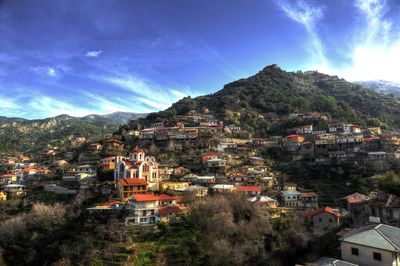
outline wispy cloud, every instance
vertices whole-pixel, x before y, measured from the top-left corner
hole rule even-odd
[[[33,67],[30,69],[38,74],[51,77],[55,77],[57,76],[57,72],[55,68],[47,66],[40,66],[36,67]]]
[[[324,45],[318,32],[316,26],[323,23],[323,14],[321,7],[308,4],[303,1],[298,1],[293,4],[286,1],[277,1],[277,3],[289,18],[304,26],[309,36],[309,51],[313,56],[312,68],[330,74],[336,74],[352,81],[365,80],[380,79],[400,82],[400,77],[398,71],[400,64],[399,56],[400,52],[400,36],[398,32],[394,32],[393,27],[393,22],[384,16],[389,8],[385,0],[354,0],[353,5],[359,15],[353,23],[360,23],[352,33],[348,40],[348,49],[339,51],[343,57],[348,58],[350,63],[339,67],[335,66],[334,62],[327,57],[324,49]]]
[[[91,110],[86,109],[74,104],[53,97],[46,96],[41,94],[33,93],[28,89],[23,89],[26,93],[29,91],[31,96],[27,97],[16,96],[16,97],[0,95],[0,102],[2,102],[0,109],[0,113],[10,116],[30,118],[39,118],[55,116],[61,114],[67,114],[75,116],[83,116],[91,113]],[[18,89],[21,91],[22,89]]]
[[[104,52],[101,50],[97,50],[95,51],[87,51],[85,55],[87,57],[98,57]]]
[[[76,99],[73,101],[67,98],[60,98],[46,95],[33,88],[23,87],[15,87],[11,90],[15,91],[15,95],[10,95],[0,94],[0,114],[6,114],[7,116],[11,116],[29,118],[37,118],[50,117],[62,114],[68,114],[74,116],[83,116],[95,113],[98,114],[105,114],[118,111],[135,112],[150,112],[152,109],[140,106],[134,97],[128,97],[123,99],[115,98],[112,99],[91,93],[83,91],[81,97],[79,97],[84,99],[80,101]]]
[[[113,97],[112,99],[102,96],[91,93],[86,91],[87,92],[83,92],[85,96],[89,98],[89,105],[91,109],[95,109],[96,113],[103,114],[121,111],[126,112],[140,112],[145,113],[154,111],[154,109],[144,107],[140,105],[140,101],[137,100],[137,98],[124,95],[124,98],[122,99],[118,97]]]
[[[34,72],[42,76],[46,76],[52,78],[57,78],[62,76],[62,74],[72,71],[70,70],[72,69],[64,65],[58,65],[56,66],[43,66],[31,67],[30,69]]]
[[[317,31],[317,26],[319,22],[323,15],[322,8],[318,7],[312,6],[303,1],[296,1],[295,3],[291,3],[287,1],[278,1],[276,2],[289,18],[302,25],[305,29],[309,36],[309,42],[307,45],[308,52],[310,53],[313,58],[314,63],[325,65],[327,61],[324,52],[324,48],[321,41]]]
[[[151,107],[155,110],[162,110],[168,108],[174,102],[190,94],[179,90],[166,88],[142,79],[136,77],[130,74],[127,75],[114,77],[96,77],[97,80],[104,81],[141,97],[134,98],[138,101],[147,105]]]
[[[385,13],[385,1],[375,0],[357,0],[355,3],[356,8],[365,15],[367,25],[366,29],[367,29],[364,33],[365,37],[366,37],[365,41],[368,45],[368,43],[375,43],[377,37],[380,37],[380,41],[386,43],[388,42],[390,38],[389,34],[392,26],[392,23],[388,21],[383,18]]]

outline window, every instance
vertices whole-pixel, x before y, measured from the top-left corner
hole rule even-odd
[[[320,222],[322,222],[322,219],[320,218],[317,220]]]
[[[352,246],[351,250],[351,254],[357,256],[359,255],[359,251],[358,248],[353,248]]]
[[[373,252],[373,256],[374,260],[381,261],[382,261],[382,258],[381,253]]]
[[[332,223],[332,219],[330,217],[329,219],[329,223]]]

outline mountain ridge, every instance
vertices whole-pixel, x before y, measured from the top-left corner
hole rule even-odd
[[[356,81],[355,83],[359,84],[363,86],[377,91],[381,93],[388,94],[392,94],[396,96],[400,96],[400,83],[392,82],[393,81],[379,80],[369,80],[367,81]]]
[[[144,117],[148,115],[148,113],[143,113],[125,112],[117,111],[119,112],[114,112],[106,114],[100,115],[102,114],[91,114],[83,116],[74,116],[67,114],[61,114],[54,116],[42,118],[37,118],[31,119],[19,117],[0,116],[0,124],[1,124],[14,121],[22,122],[33,121],[41,121],[54,118],[55,119],[68,119],[72,118],[77,119],[83,119],[104,118],[108,119],[113,120],[122,124],[127,122],[132,119],[135,119]]]
[[[0,152],[4,152],[11,153],[16,152],[35,153],[49,148],[56,147],[60,148],[73,146],[78,140],[83,138],[88,141],[95,141],[103,139],[118,130],[120,126],[140,117],[144,117],[148,114],[124,113],[118,112],[104,115],[89,115],[81,117],[76,117],[64,114],[42,119],[31,119],[0,117]]]
[[[193,98],[187,97],[180,100],[164,111],[149,114],[146,118],[137,120],[132,126],[139,124],[149,127],[152,122],[162,122],[167,125],[173,125],[177,115],[185,115],[192,111],[201,113],[205,110],[228,123],[240,125],[255,131],[262,132],[264,136],[266,132],[273,133],[278,133],[268,128],[268,121],[257,121],[259,116],[270,113],[287,114],[294,112],[315,111],[327,113],[331,121],[335,121],[356,123],[365,126],[381,126],[385,128],[399,128],[400,122],[400,103],[399,99],[388,95],[384,95],[355,83],[349,82],[336,76],[332,76],[314,71],[306,71],[288,72],[281,69],[278,65],[274,64],[266,67],[254,75],[247,78],[243,78],[226,84],[222,89],[212,94]]]

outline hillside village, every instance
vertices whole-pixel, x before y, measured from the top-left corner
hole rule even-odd
[[[136,245],[130,233],[139,239],[145,235],[166,230],[185,231],[189,217],[196,217],[200,202],[217,201],[222,197],[236,197],[236,201],[248,203],[256,214],[276,228],[285,221],[295,221],[301,225],[308,257],[292,253],[293,261],[305,265],[357,265],[395,265],[400,262],[400,194],[386,180],[395,182],[397,175],[389,170],[398,169],[400,163],[400,134],[376,127],[366,127],[331,119],[329,115],[316,111],[283,115],[275,113],[260,114],[259,120],[271,123],[288,123],[294,125],[283,129],[280,135],[269,135],[263,138],[252,136],[252,132],[238,124],[229,124],[204,110],[204,112],[191,111],[188,115],[179,115],[174,125],[164,125],[161,121],[145,127],[134,121],[109,138],[96,140],[82,139],[79,146],[60,153],[58,147],[51,147],[37,154],[10,156],[4,154],[1,159],[0,178],[1,222],[27,211],[37,202],[68,202],[80,197],[82,213],[79,217],[80,230],[90,232],[90,227],[118,225],[118,230],[126,232],[124,237],[117,240],[107,240],[109,250],[97,256],[95,260],[107,265],[120,265],[134,261],[137,265],[149,265],[154,258],[150,257],[148,264],[142,261],[146,251],[146,241]],[[355,177],[337,181],[336,187],[325,184],[334,178],[339,180],[339,176],[317,176],[328,172],[312,173],[314,167],[349,174],[353,168],[362,169],[364,183]],[[327,236],[331,237],[331,252],[314,250],[312,243]],[[307,170],[294,172],[291,168],[299,163]],[[3,255],[6,260],[10,255],[4,246]]]

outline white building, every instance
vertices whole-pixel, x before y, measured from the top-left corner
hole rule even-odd
[[[127,159],[116,160],[116,166],[114,172],[114,179],[116,182],[121,179],[128,178],[135,178],[144,179],[148,182],[148,186],[150,190],[158,190],[158,185],[160,181],[159,177],[158,164],[153,156],[146,156],[142,148],[136,147],[132,149],[132,150]]]
[[[131,199],[129,209],[130,213],[126,219],[125,224],[127,225],[142,224],[154,224],[159,220],[160,208],[167,206],[172,206],[176,203],[175,198],[164,194],[159,195],[147,194],[135,194]]]
[[[349,262],[365,266],[385,266],[400,265],[399,250],[400,252],[400,229],[398,228],[383,224],[371,225],[357,229],[346,235],[340,239],[341,243],[341,249],[342,259]]]
[[[304,125],[296,127],[296,134],[311,134],[313,131],[313,125],[311,124],[309,125]]]
[[[282,190],[281,193],[282,200],[284,201],[285,206],[290,207],[300,207],[302,204],[300,197],[301,193],[299,191],[295,190]]]
[[[329,132],[334,133],[339,132],[346,133],[351,132],[353,124],[332,124],[330,125],[329,126]]]

